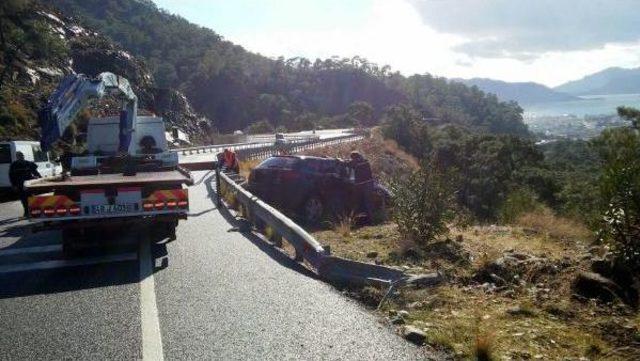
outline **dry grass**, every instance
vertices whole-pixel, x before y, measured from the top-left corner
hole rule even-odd
[[[239,162],[240,171],[240,175],[246,178],[248,178],[250,173],[252,169],[256,167],[262,160],[256,159],[252,160],[243,160]]]
[[[474,264],[479,265],[494,260],[501,254],[509,250],[514,250],[532,255],[548,257],[555,260],[561,259],[569,253],[574,256],[585,251],[589,242],[585,239],[561,239],[549,237],[546,231],[532,231],[528,227],[484,226],[473,226],[465,228],[454,228],[451,234],[458,234],[463,236],[465,248],[474,256]]]
[[[395,225],[383,225],[379,226],[370,226],[354,229],[346,236],[334,230],[323,230],[312,233],[321,244],[331,246],[332,253],[342,257],[367,262],[373,262],[367,255],[370,251],[379,253],[379,259],[386,259],[390,253],[394,252],[396,248],[395,242],[397,234]]]
[[[572,241],[587,240],[593,236],[591,232],[582,224],[574,220],[554,215],[550,209],[543,208],[537,211],[524,214],[516,220],[516,225],[543,235],[548,238],[559,240],[567,240]]]
[[[376,252],[375,261],[383,264],[406,267],[410,273],[416,273],[443,270],[449,275],[447,283],[436,288],[422,289],[405,288],[387,301],[379,312],[385,316],[390,310],[409,310],[406,322],[425,331],[428,345],[448,353],[455,360],[482,359],[500,360],[505,359],[579,360],[584,359],[622,360],[635,358],[639,353],[602,325],[615,325],[621,330],[630,329],[640,333],[640,315],[595,303],[582,303],[572,297],[571,283],[577,272],[588,267],[588,260],[583,259],[589,245],[587,234],[580,225],[567,226],[570,222],[561,218],[553,220],[553,215],[544,214],[542,220],[528,221],[514,227],[492,226],[476,226],[451,230],[452,239],[461,234],[461,244],[473,261],[464,266],[432,255],[418,260],[400,256],[403,249],[414,248],[413,244],[403,242],[395,226],[391,224],[353,229],[347,237],[334,230],[321,231],[314,234],[321,243],[330,244],[335,255],[367,262],[374,262],[366,254]],[[568,262],[573,265],[556,274],[541,274],[538,268],[525,269],[522,275],[525,286],[514,286],[514,292],[489,291],[472,281],[472,276],[477,270],[502,256],[508,250],[544,258],[553,264]]]
[[[337,222],[333,223],[333,230],[340,235],[344,237],[350,236],[356,220],[356,216],[352,211],[351,213],[339,216]]]
[[[410,310],[410,323],[426,332],[428,343],[434,347],[445,350],[454,355],[456,359],[465,360],[486,354],[496,359],[516,359],[533,358],[548,360],[577,359],[584,356],[593,348],[605,353],[613,349],[602,337],[588,327],[588,316],[583,320],[567,322],[546,312],[535,312],[531,315],[511,315],[506,312],[508,308],[518,305],[514,300],[493,294],[488,294],[479,289],[466,288],[454,285],[448,285],[426,292],[406,291],[400,303],[395,300],[385,308],[401,309],[416,301],[420,302],[420,308]]]
[[[479,331],[476,338],[474,349],[474,353],[476,360],[481,361],[490,361],[494,359],[492,355],[493,353],[494,333],[490,330],[485,330],[483,331]]]

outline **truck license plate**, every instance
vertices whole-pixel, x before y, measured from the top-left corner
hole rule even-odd
[[[113,205],[92,205],[91,210],[92,214],[108,214],[125,213],[134,212],[134,204],[115,204]]]

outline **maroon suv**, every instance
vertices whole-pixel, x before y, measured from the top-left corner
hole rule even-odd
[[[354,185],[349,169],[345,163],[337,159],[303,156],[274,156],[264,161],[251,171],[246,188],[266,202],[287,213],[310,224],[318,223],[324,218],[330,218],[351,213],[358,214],[363,210],[363,197],[361,188]],[[374,181],[373,194],[373,204],[379,208],[387,204],[389,197],[389,192],[380,184]]]

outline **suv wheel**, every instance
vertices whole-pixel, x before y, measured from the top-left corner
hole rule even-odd
[[[303,210],[304,219],[307,224],[315,224],[319,223],[322,218],[324,211],[324,206],[319,197],[313,196],[304,203]]]

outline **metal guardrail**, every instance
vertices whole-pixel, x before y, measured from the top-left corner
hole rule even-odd
[[[250,225],[246,230],[254,228],[266,235],[271,243],[278,247],[282,246],[283,240],[292,245],[295,250],[295,260],[299,262],[306,261],[322,279],[336,284],[356,286],[370,285],[387,286],[403,281],[408,278],[403,271],[393,268],[354,261],[332,256],[328,247],[324,247],[312,236],[292,220],[278,210],[263,201],[240,186],[237,182],[242,179],[238,174],[225,174],[216,167],[216,188],[218,205],[222,207],[223,199],[229,208],[237,208],[240,216]]]
[[[353,134],[326,139],[310,139],[280,144],[271,144],[267,146],[235,150],[237,157],[244,160],[265,158],[277,154],[291,154],[307,150],[334,145],[351,142],[363,139],[363,137],[359,135],[351,135]]]
[[[252,143],[241,143],[225,144],[209,145],[175,149],[175,151],[180,152],[184,155],[188,155],[204,153],[218,153],[222,151],[226,148],[231,149],[235,151],[242,149],[248,149],[261,147],[269,145],[273,145],[273,142],[254,142]]]
[[[322,139],[315,137],[299,137],[287,138],[287,143],[276,144],[275,141],[263,142],[238,143],[228,144],[209,145],[175,149],[175,151],[180,152],[184,155],[188,155],[204,153],[217,153],[221,152],[226,148],[234,151],[240,156],[241,153],[250,154],[242,151],[253,150],[257,153],[268,151],[279,150],[285,152],[295,152],[306,149],[311,149],[310,145],[324,146],[334,144],[344,143],[346,140],[351,141],[361,139],[362,135],[349,134],[332,138]]]

